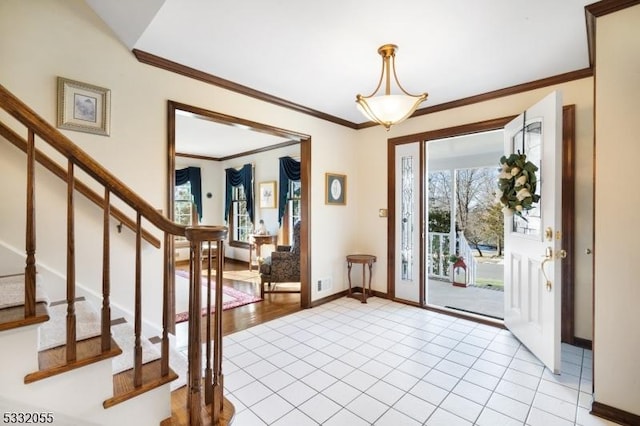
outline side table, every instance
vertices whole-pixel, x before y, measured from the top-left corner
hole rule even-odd
[[[252,270],[252,260],[253,250],[255,246],[257,258],[261,256],[261,246],[264,244],[268,244],[277,245],[277,235],[252,234],[251,234],[249,239],[253,241],[249,247],[249,270]]]
[[[365,276],[366,267],[368,264],[369,272],[369,295],[370,297],[372,292],[371,290],[372,268],[373,265],[376,261],[376,256],[372,255],[364,254],[355,254],[351,255],[347,255],[346,257],[348,269],[348,278],[349,282],[348,297],[355,297],[356,293],[352,293],[351,270],[354,263],[358,264],[362,264],[362,293],[361,302],[366,303],[367,296]]]

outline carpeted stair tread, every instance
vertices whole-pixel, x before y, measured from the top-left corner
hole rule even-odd
[[[38,350],[41,351],[65,345],[66,343],[66,326],[68,305],[66,301],[54,302],[49,305],[49,312],[50,320],[41,326],[39,332]],[[75,302],[76,328],[76,340],[80,341],[101,335],[101,321],[100,316],[89,302],[79,297]]]
[[[14,274],[0,277],[0,309],[15,307],[24,305],[25,283],[25,278],[24,274]],[[48,300],[42,288],[40,276],[36,274],[36,303],[47,303]]]
[[[111,323],[117,323],[111,327],[113,340],[115,340],[124,352],[113,360],[113,374],[117,374],[132,368],[134,363],[134,355],[135,337],[134,330],[130,323],[116,320]],[[146,338],[142,335],[141,341],[143,364],[159,359],[161,355],[154,345]]]
[[[40,284],[40,277],[36,275],[36,305],[35,316],[25,317],[24,310],[24,274],[22,273],[0,276],[0,331],[4,331],[41,323],[48,321],[49,317],[46,305],[48,301],[44,292]]]

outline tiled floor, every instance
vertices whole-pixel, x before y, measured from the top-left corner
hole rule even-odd
[[[545,425],[607,425],[614,424],[588,414],[591,400],[592,356],[591,351],[569,346],[563,346],[562,375],[555,376],[543,367],[508,331],[372,297],[366,305],[352,299],[343,298],[330,303],[269,322],[225,337],[223,370],[227,397],[235,404],[237,414],[234,426],[279,425],[431,425]]]

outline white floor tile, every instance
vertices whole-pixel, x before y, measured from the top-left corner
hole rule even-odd
[[[360,370],[375,377],[379,379],[385,376],[391,372],[393,368],[385,364],[380,363],[374,359],[367,362],[360,367]]]
[[[313,420],[309,417],[300,411],[296,409],[294,409],[274,423],[272,424],[275,426],[316,426],[319,424]]]
[[[500,380],[498,377],[474,369],[470,369],[463,378],[463,380],[467,381],[480,386],[489,390],[494,390]]]
[[[236,398],[249,408],[256,403],[269,396],[273,394],[273,391],[265,386],[259,382],[253,382],[233,392]]]
[[[503,380],[507,380],[511,382],[515,383],[533,390],[537,390],[539,384],[541,379],[538,377],[509,368],[508,368],[502,377]]]
[[[247,409],[237,414],[233,422],[234,426],[259,426],[268,425],[262,421],[259,417],[250,410]]]
[[[461,417],[471,422],[475,422],[482,410],[483,406],[458,395],[450,393],[441,404],[440,407]]]
[[[275,421],[294,409],[295,407],[276,394],[273,394],[250,407],[252,408],[250,409],[267,424],[273,424]]]
[[[352,413],[352,412],[346,409],[341,410],[322,424],[324,426],[369,426],[370,423]]]
[[[316,370],[301,379],[300,380],[309,386],[320,392],[321,391],[336,382],[337,380],[335,377],[321,370]]]
[[[542,380],[540,383],[537,391],[553,397],[573,404],[577,404],[579,392],[575,389],[559,384],[546,380]]]
[[[572,426],[575,424],[573,422],[556,416],[552,414],[534,407],[533,406],[527,420],[527,425],[534,426]]]
[[[298,407],[298,409],[317,422],[322,424],[342,408],[337,404],[321,394],[316,395]]]
[[[462,365],[466,367],[470,367],[474,364],[477,359],[477,357],[460,352],[454,349],[445,356],[445,360],[446,360]]]
[[[409,393],[436,406],[440,405],[440,404],[445,398],[449,392],[446,390],[431,383],[424,381],[419,381],[414,387],[409,390]]]
[[[537,393],[532,405],[534,407],[567,420],[571,422],[575,421],[577,406],[577,397],[575,403],[570,403],[554,397],[541,393]]]
[[[612,426],[611,422],[590,415],[592,379],[592,352],[563,344],[562,375],[553,375],[508,331],[373,297],[365,306],[354,300],[343,298],[310,310],[306,310],[224,337],[225,355],[223,362],[226,395],[236,407],[235,425],[259,426],[264,425],[293,426],[320,425],[347,426],[368,425],[525,426]]]
[[[317,368],[312,366],[304,361],[298,360],[282,368],[286,372],[291,375],[299,379],[309,374]]]
[[[386,426],[392,425],[395,426],[420,426],[421,424],[412,418],[400,412],[393,409],[388,409],[375,423],[375,425]]]
[[[389,406],[393,406],[406,392],[394,386],[383,381],[378,381],[364,393],[368,395]]]
[[[445,410],[439,407],[430,417],[425,424],[427,426],[470,426],[474,423],[472,423]]]
[[[522,426],[525,424],[512,418],[493,410],[485,407],[476,422],[476,426]]]
[[[440,371],[433,368],[422,380],[429,382],[446,390],[451,391],[455,387],[459,380],[459,378]]]
[[[421,378],[428,373],[431,369],[431,367],[415,361],[411,359],[407,359],[399,365],[397,366],[397,370],[398,370],[411,375],[417,378]]]
[[[365,394],[360,395],[345,407],[350,411],[356,413],[365,420],[371,424],[373,424],[389,407],[381,402]]]
[[[481,405],[485,405],[490,397],[492,392],[488,389],[484,388],[480,386],[464,380],[461,380],[456,386],[453,390],[453,393],[472,401]]]
[[[421,423],[424,423],[436,408],[436,406],[409,393],[398,400],[393,406],[393,408],[411,417]]]
[[[460,364],[453,362],[444,359],[433,368],[449,375],[453,376],[459,379],[465,375],[469,368]]]
[[[502,379],[494,391],[502,395],[507,396],[518,401],[529,405],[533,402],[536,392],[533,390],[509,381],[503,380]]]
[[[505,396],[495,393],[494,393],[489,400],[486,406],[498,412],[506,415],[520,421],[524,422],[528,414],[530,406]]]
[[[356,370],[341,379],[343,381],[361,391],[365,391],[378,380],[378,379],[370,375],[359,370]]]
[[[346,406],[363,392],[341,381],[336,382],[324,390],[322,394],[326,396],[335,402],[342,406]]]
[[[294,406],[298,406],[309,399],[317,394],[317,391],[303,383],[299,381],[294,381],[294,382],[278,391],[278,394]]]
[[[277,370],[259,379],[261,383],[262,383],[272,390],[276,392],[296,381],[294,377],[281,370]]]
[[[502,377],[506,370],[506,367],[491,362],[480,359],[478,359],[471,368],[499,378]]]

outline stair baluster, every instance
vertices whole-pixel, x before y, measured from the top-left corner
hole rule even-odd
[[[141,256],[141,239],[142,230],[141,223],[141,215],[138,211],[137,215],[136,226],[136,242],[135,287],[135,301],[134,324],[135,341],[134,348],[134,387],[138,387],[142,385],[142,346],[141,342],[142,328],[142,309],[141,296],[142,292],[141,283],[141,272],[142,267]]]
[[[75,287],[75,250],[74,219],[74,165],[71,159],[68,160],[67,189],[67,290],[67,326],[66,349],[66,356],[67,362],[75,361],[77,357],[76,344],[76,324],[75,301],[76,296]]]
[[[224,249],[224,245],[221,239],[217,239],[217,259],[216,276],[215,299],[214,343],[214,360],[213,385],[212,420],[213,424],[218,424],[220,420],[223,409],[223,398],[224,378],[222,372],[222,341],[223,337],[222,324],[223,298],[223,280],[224,260],[225,256]]]
[[[35,135],[33,130],[29,129],[28,133],[27,150],[27,186],[26,209],[26,239],[25,243],[26,247],[25,286],[25,295],[24,314],[25,318],[35,316],[36,281],[35,250],[36,252],[35,215]]]
[[[110,213],[110,191],[105,187],[104,198],[103,236],[103,273],[102,288],[103,296],[102,303],[101,326],[101,343],[102,351],[109,351],[111,348],[111,320],[110,297]]]

